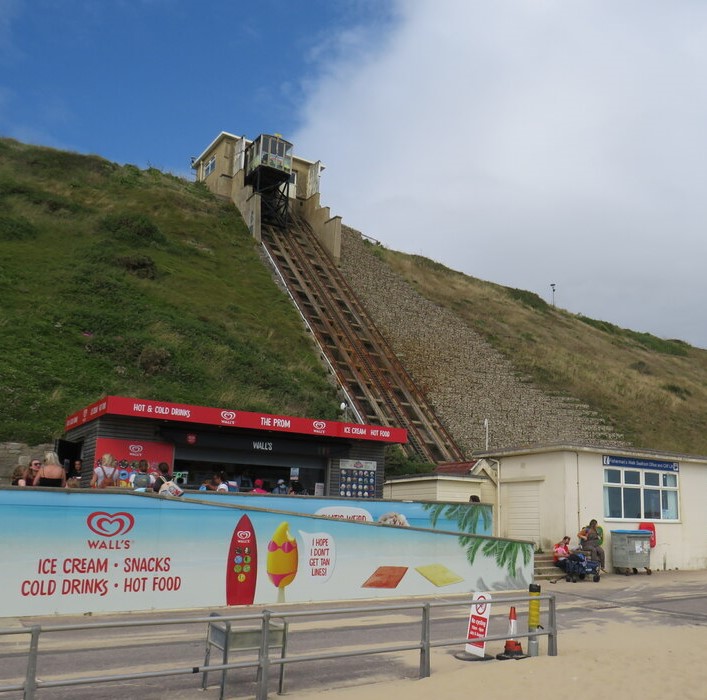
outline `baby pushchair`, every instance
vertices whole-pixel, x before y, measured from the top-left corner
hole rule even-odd
[[[599,562],[587,559],[586,555],[581,552],[575,552],[565,560],[565,581],[574,583],[578,580],[583,580],[590,575],[595,583],[600,580],[600,569]]]

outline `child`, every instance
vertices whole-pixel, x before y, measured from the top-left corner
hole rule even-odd
[[[570,536],[564,536],[562,540],[553,546],[553,564],[565,572],[567,560],[571,555],[569,547],[570,541]]]

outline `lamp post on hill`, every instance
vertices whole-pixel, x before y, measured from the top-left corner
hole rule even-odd
[[[552,303],[553,309],[555,306],[555,291],[556,285],[555,283],[551,283],[550,285],[552,293]]]

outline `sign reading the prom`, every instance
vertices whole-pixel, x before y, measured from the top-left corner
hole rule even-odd
[[[402,444],[407,442],[407,431],[402,428],[351,424],[322,419],[266,414],[239,410],[231,407],[226,408],[208,407],[115,396],[109,396],[67,417],[64,428],[69,431],[105,415],[110,415],[207,425],[234,427],[251,430],[265,430],[304,435],[366,440]]]

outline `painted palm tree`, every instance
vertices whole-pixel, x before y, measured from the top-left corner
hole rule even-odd
[[[429,513],[432,526],[435,527],[441,517],[457,523],[457,531],[464,534],[459,536],[459,542],[465,550],[468,562],[472,565],[480,549],[484,557],[493,557],[499,567],[506,570],[511,578],[517,573],[519,559],[525,567],[532,561],[533,543],[527,543],[483,537],[469,537],[482,529],[485,533],[492,523],[490,506],[461,503],[455,504],[429,503],[424,506]]]
[[[432,527],[436,527],[441,518],[451,521],[456,522],[458,532],[473,534],[490,532],[492,525],[492,507],[484,504],[464,503],[447,504],[443,503],[426,503],[422,505],[429,514]]]
[[[505,569],[511,577],[515,576],[519,567],[517,562],[521,561],[523,566],[527,566],[532,560],[533,544],[515,541],[465,536],[460,536],[459,540],[465,550],[469,564],[473,563],[477,553],[481,550],[484,556],[494,558],[499,568]]]

